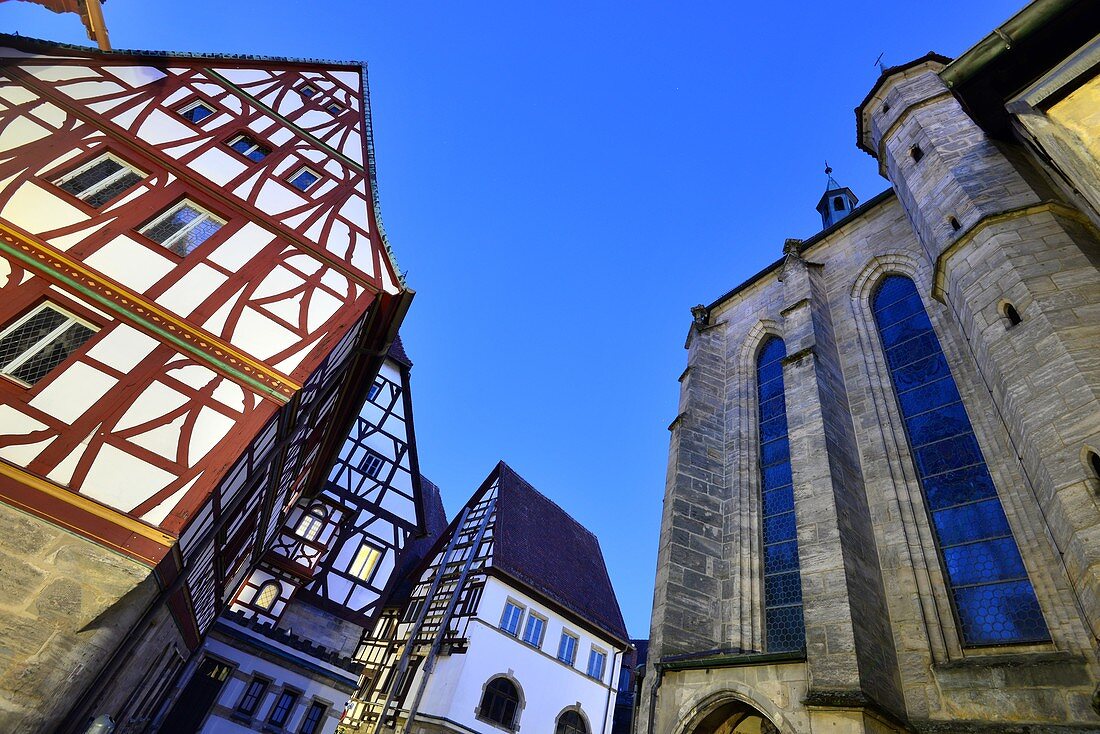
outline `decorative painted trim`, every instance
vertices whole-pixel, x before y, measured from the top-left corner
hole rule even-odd
[[[223,341],[186,323],[143,297],[120,287],[43,243],[36,241],[0,220],[0,251],[6,252],[32,268],[89,298],[128,321],[136,323],[231,378],[255,388],[282,405],[301,389],[301,385],[274,371]]]
[[[64,529],[87,538],[155,569],[177,542],[176,538],[82,495],[64,488],[0,459],[0,501],[32,514]]]
[[[990,226],[1042,213],[1048,213],[1053,216],[1067,218],[1093,229],[1092,221],[1078,210],[1056,201],[1047,201],[1010,210],[982,218],[943,250],[935,259],[933,270],[933,282],[931,296],[941,303],[946,303],[946,264],[948,259],[959,249],[970,242],[977,234]]]

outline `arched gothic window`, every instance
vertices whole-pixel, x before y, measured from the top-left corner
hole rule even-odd
[[[514,684],[506,678],[498,677],[489,682],[484,691],[479,708],[479,716],[508,729],[514,729],[519,700],[518,692]]]
[[[587,728],[581,715],[575,710],[570,710],[565,712],[558,718],[555,731],[555,734],[588,734]]]
[[[279,583],[273,580],[269,580],[263,584],[257,592],[254,598],[253,604],[257,607],[267,611],[271,610],[279,597],[281,588]]]
[[[786,354],[784,340],[771,336],[761,346],[757,359],[757,380],[759,415],[763,562],[766,651],[771,652],[799,651],[805,647],[805,640],[791,464],[783,383],[782,360]]]
[[[1044,641],[1050,638],[1035,594],[950,369],[912,279],[890,274],[877,286],[871,304],[917,472],[932,522],[964,644],[969,646]]]

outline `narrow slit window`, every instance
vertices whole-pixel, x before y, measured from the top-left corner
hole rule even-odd
[[[919,163],[922,158],[924,157],[924,153],[922,149],[919,145],[912,145],[909,150],[910,155],[914,163]]]
[[[271,153],[271,149],[267,146],[260,143],[250,136],[244,134],[240,134],[231,139],[228,144],[232,149],[249,159],[255,162],[261,161]]]
[[[1022,319],[1016,308],[1011,303],[1005,302],[1002,307],[1002,313],[1006,320],[1007,321],[1006,328],[1011,328],[1021,323]]]
[[[198,123],[214,114],[214,109],[209,105],[201,101],[197,101],[187,105],[179,110],[180,116],[193,123]]]
[[[97,209],[120,195],[144,179],[146,174],[134,168],[113,155],[108,153],[101,156],[58,179],[54,183],[67,192],[79,198],[89,205]]]
[[[1089,462],[1095,478],[1100,480],[1100,455],[1093,451],[1089,451]]]
[[[759,422],[759,439],[765,628],[765,643],[767,652],[793,652],[805,649],[805,638],[791,461],[786,413],[782,361],[786,354],[784,340],[771,336],[762,344],[757,360],[757,379]]]
[[[291,185],[301,191],[306,191],[316,184],[320,179],[320,175],[308,168],[299,169],[288,181]]]
[[[0,373],[15,379],[28,386],[34,385],[65,360],[96,333],[97,328],[51,303],[44,303],[0,332]]]
[[[225,225],[225,221],[186,199],[168,210],[141,229],[142,234],[179,255],[184,256],[189,254]]]
[[[871,304],[915,468],[931,519],[940,558],[964,645],[971,646],[1048,641],[1049,636],[1042,612],[949,366],[913,281],[901,275],[889,275],[877,286]]]

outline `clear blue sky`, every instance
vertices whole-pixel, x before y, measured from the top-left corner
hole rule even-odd
[[[599,536],[630,634],[647,637],[668,446],[667,424],[674,419],[691,305],[713,299],[779,257],[785,237],[808,237],[821,227],[814,207],[824,187],[823,160],[828,158],[838,180],[865,200],[887,187],[870,157],[855,148],[854,110],[878,76],[873,62],[882,51],[888,64],[902,63],[931,50],[955,57],[1020,8],[1024,0],[779,3],[694,2],[373,2],[334,0],[250,2],[111,0],[103,6],[115,48],[242,53],[363,60],[369,62],[382,213],[389,237],[417,295],[402,332],[414,366],[413,395],[422,470],[442,487],[448,511],[454,513],[500,458]],[[86,44],[76,16],[58,16],[30,3],[2,2],[0,30]]]

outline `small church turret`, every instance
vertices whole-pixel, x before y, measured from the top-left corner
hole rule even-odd
[[[822,226],[826,229],[832,226],[849,215],[858,203],[858,199],[849,188],[840,186],[838,182],[832,176],[832,168],[826,163],[825,172],[827,176],[827,184],[826,189],[816,207],[822,218]]]

